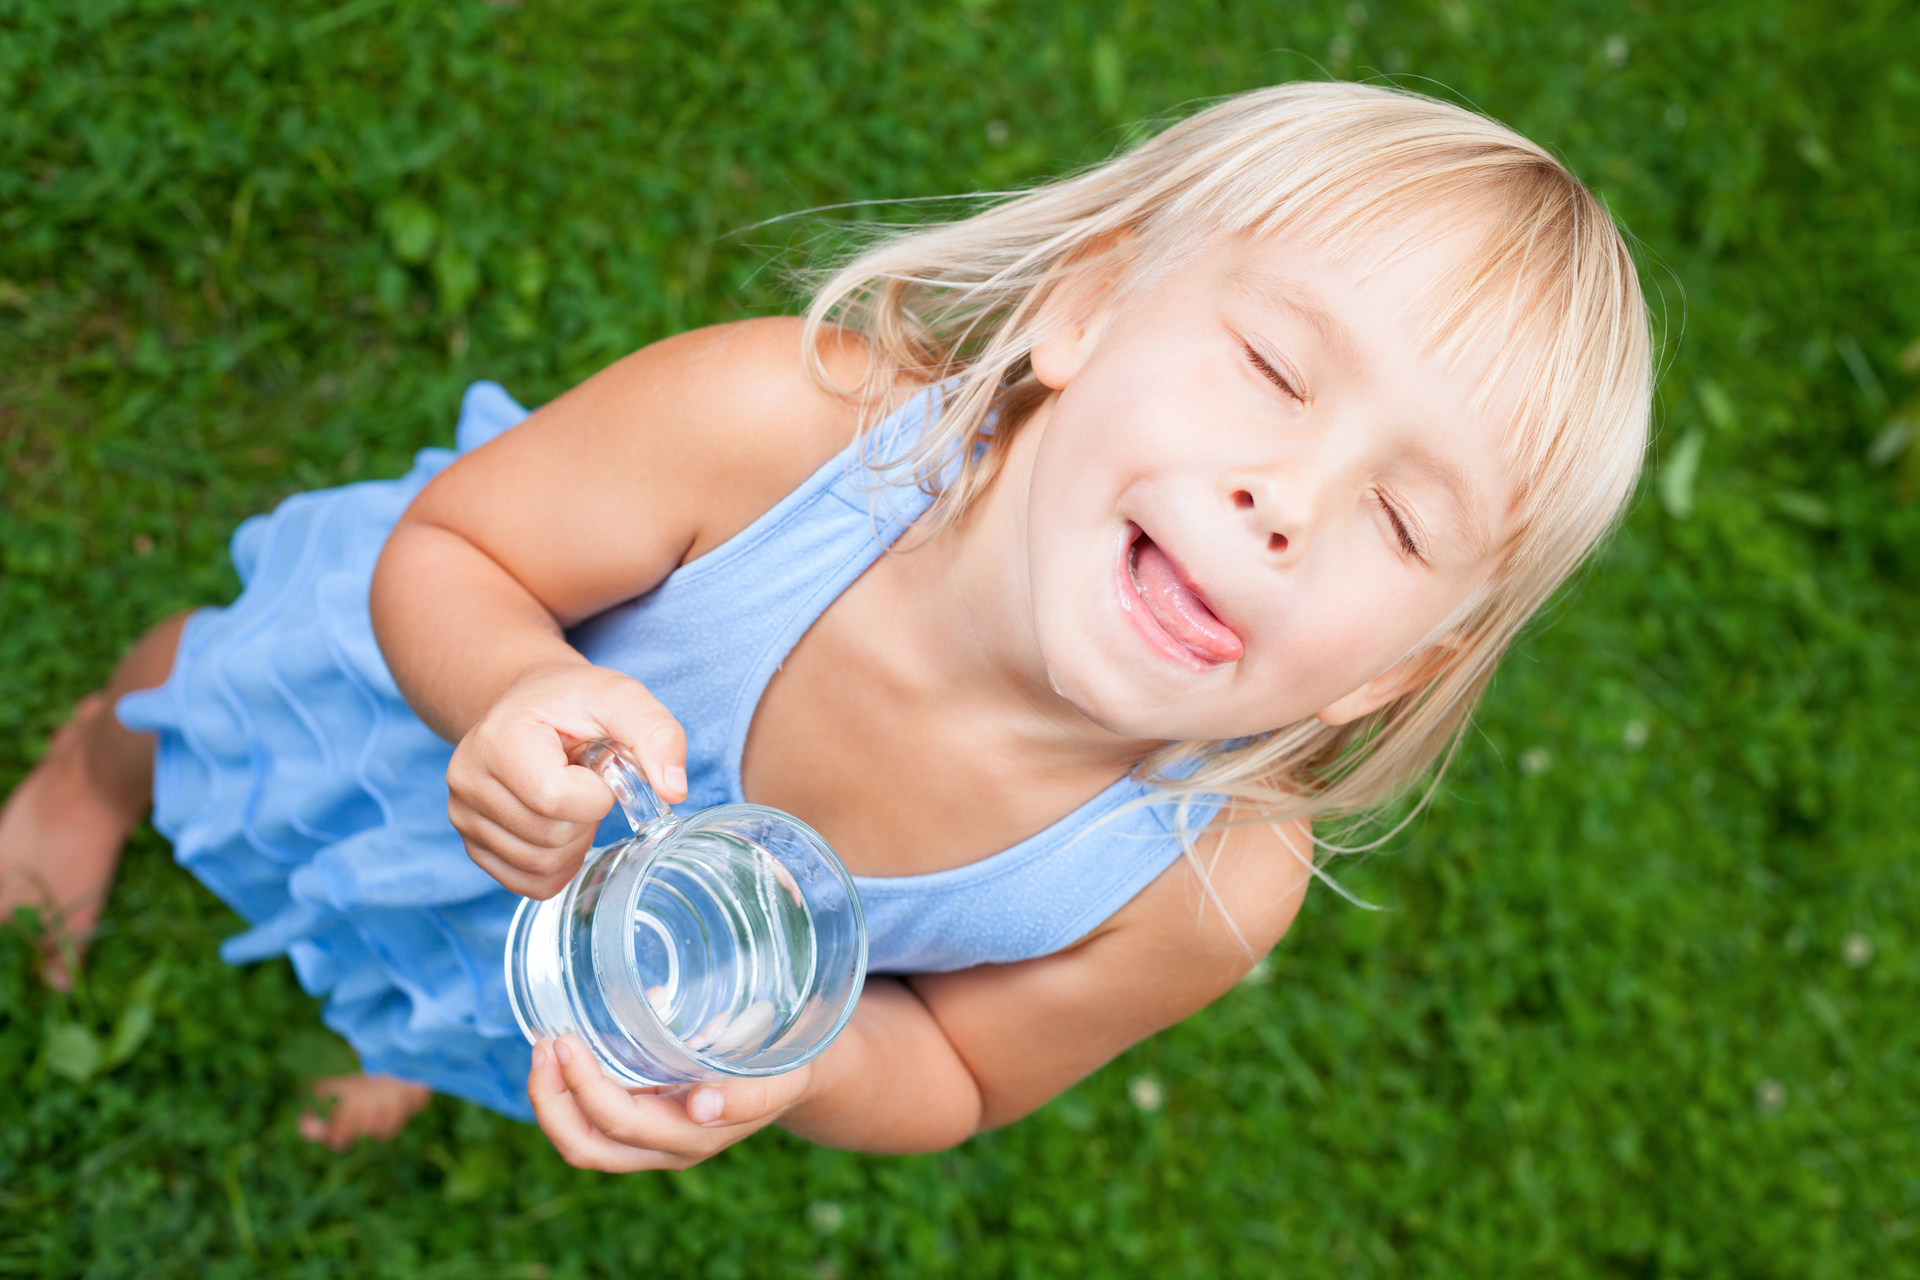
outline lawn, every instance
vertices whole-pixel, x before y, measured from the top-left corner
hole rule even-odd
[[[690,326],[795,307],[790,270],[843,238],[850,219],[922,217],[909,202],[765,221],[821,206],[1008,189],[1104,156],[1191,101],[1295,77],[1379,78],[1458,96],[1554,147],[1635,233],[1663,344],[1658,440],[1623,533],[1515,651],[1430,811],[1385,853],[1337,871],[1372,912],[1316,891],[1292,934],[1246,984],[1018,1124],[937,1156],[885,1160],[811,1148],[771,1131],[684,1175],[609,1177],[567,1169],[535,1130],[441,1099],[395,1142],[333,1157],[295,1136],[304,1082],[345,1058],[282,962],[229,970],[214,949],[238,924],[144,829],[134,841],[84,989],[58,997],[39,988],[18,926],[0,933],[0,1271],[50,1276],[1348,1276],[1895,1277],[1920,1275],[1919,751],[1909,725],[1920,645],[1920,449],[1887,424],[1920,410],[1920,7],[1897,3],[1436,0],[1432,3],[512,3],[0,0],[0,788],[11,786],[132,636],[173,610],[232,597],[224,543],[235,522],[299,490],[401,472],[412,449],[448,442],[460,388],[484,376],[537,403],[634,347]]]

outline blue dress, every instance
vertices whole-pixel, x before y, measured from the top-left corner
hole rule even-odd
[[[523,1089],[531,1053],[510,1011],[503,976],[504,935],[519,900],[472,863],[447,818],[446,768],[453,751],[408,709],[378,650],[369,618],[369,585],[379,549],[408,503],[457,453],[427,448],[407,476],[296,496],[239,526],[230,550],[245,589],[231,607],[198,611],[185,629],[166,684],[122,698],[117,713],[128,727],[158,734],[153,824],[174,843],[177,859],[252,925],[221,948],[231,964],[287,954],[305,990],[326,1001],[322,1018],[354,1046],[365,1069],[415,1080],[521,1119],[532,1119]],[[681,811],[743,800],[739,766],[750,721],[766,684],[808,625],[927,508],[927,494],[876,467],[936,406],[935,392],[913,400],[725,544],[672,573],[653,590],[576,626],[568,639],[592,661],[640,679],[687,730],[689,796]],[[994,856],[953,870],[903,877],[857,877],[875,973],[937,972],[1043,956],[1072,945],[1136,894],[1180,855],[1175,807],[1129,776],[1049,828]],[[477,383],[466,393],[455,438],[458,453],[475,448],[527,416],[495,383]],[[617,807],[599,830],[602,844],[628,834]],[[1183,817],[1190,830],[1204,826],[1214,806],[1196,803]]]

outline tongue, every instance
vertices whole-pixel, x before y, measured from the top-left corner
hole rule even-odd
[[[1134,574],[1143,598],[1155,619],[1174,639],[1206,662],[1225,663],[1241,658],[1244,647],[1234,632],[1218,619],[1192,590],[1182,583],[1171,561],[1151,539],[1142,536],[1135,550]]]

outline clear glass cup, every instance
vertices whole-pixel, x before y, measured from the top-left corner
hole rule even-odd
[[[611,1078],[631,1088],[779,1074],[811,1061],[840,1033],[853,1012],[865,975],[868,937],[853,879],[824,840],[805,824],[779,810],[752,804],[717,805],[681,819],[668,810],[612,743],[597,740],[577,747],[570,758],[598,773],[612,789],[635,831],[634,837],[590,852],[575,879],[550,900],[523,900],[510,927],[505,958],[507,986],[516,1020],[532,1043],[566,1032],[585,1042]]]

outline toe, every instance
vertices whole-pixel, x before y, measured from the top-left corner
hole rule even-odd
[[[334,1152],[344,1152],[351,1147],[356,1137],[365,1130],[364,1124],[359,1122],[359,1117],[347,1108],[342,1106],[325,1125],[324,1142]]]

